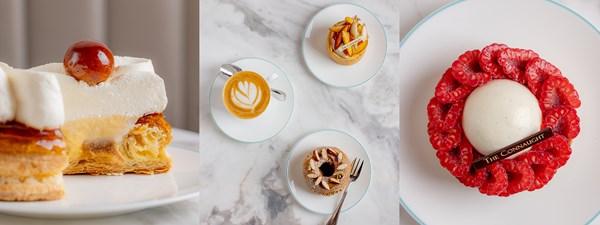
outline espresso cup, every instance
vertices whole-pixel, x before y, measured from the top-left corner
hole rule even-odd
[[[242,119],[249,119],[256,118],[264,112],[268,106],[271,98],[270,89],[267,80],[257,73],[250,71],[240,71],[228,78],[224,86],[222,96],[224,105],[231,114]]]

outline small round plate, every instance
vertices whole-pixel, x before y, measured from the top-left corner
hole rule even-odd
[[[223,103],[222,96],[223,88],[226,81],[222,76],[216,75],[210,90],[209,99],[209,105],[212,117],[219,128],[227,135],[232,138],[242,142],[261,142],[270,138],[278,134],[287,124],[291,117],[294,106],[294,93],[290,81],[284,72],[276,65],[269,61],[258,58],[246,58],[231,63],[245,70],[253,71],[266,78],[275,73],[278,74],[278,78],[268,82],[269,86],[282,91],[286,93],[286,100],[282,101],[272,98],[268,107],[260,116],[252,119],[241,119],[234,116],[226,109]]]
[[[337,130],[321,130],[307,135],[298,141],[292,149],[286,163],[286,179],[291,193],[298,203],[310,211],[322,214],[332,214],[341,195],[341,192],[332,196],[323,196],[311,192],[306,186],[302,172],[303,168],[303,160],[310,150],[320,146],[335,146],[341,149],[348,156],[351,162],[356,157],[365,161],[364,162],[360,177],[356,181],[351,183],[343,206],[341,211],[346,211],[354,206],[363,198],[367,191],[370,184],[371,176],[371,166],[369,157],[367,151],[355,138],[348,134]]]
[[[366,82],[372,78],[379,71],[385,60],[387,49],[387,40],[384,28],[382,24],[375,15],[365,8],[361,6],[353,4],[336,4],[327,7],[321,10],[311,19],[306,28],[302,41],[302,50],[304,60],[308,68],[315,77],[327,85],[338,87],[350,87],[357,86]],[[327,36],[329,32],[329,27],[347,17],[351,17],[356,15],[364,21],[368,29],[369,41],[365,54],[360,61],[353,65],[347,66],[337,64],[329,58],[326,47]]]
[[[168,173],[152,175],[145,175],[127,174],[120,176],[64,175],[65,195],[62,200],[33,202],[0,202],[0,213],[28,217],[43,218],[66,219],[103,217],[120,215],[137,211],[144,209],[173,203],[193,198],[197,198],[200,187],[199,178],[200,174],[198,165],[199,157],[198,152],[168,146],[167,150],[173,160],[171,169]]]

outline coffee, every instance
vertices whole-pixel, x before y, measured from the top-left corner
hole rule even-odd
[[[251,71],[241,71],[228,78],[223,90],[223,101],[225,106],[232,115],[242,119],[252,119],[262,114],[266,109],[270,101],[270,89],[268,83],[263,77],[256,73]]]

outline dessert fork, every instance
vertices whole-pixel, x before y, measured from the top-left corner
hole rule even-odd
[[[348,188],[350,185],[349,183],[345,188],[342,196],[336,207],[335,211],[334,212],[326,224],[327,225],[336,225],[339,217],[339,213],[346,197]],[[360,175],[364,161],[360,159],[356,158],[355,158],[352,163],[352,169],[350,175],[350,183],[351,183],[357,180]]]

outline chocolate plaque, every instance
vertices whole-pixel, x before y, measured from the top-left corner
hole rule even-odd
[[[483,168],[493,163],[511,156],[520,152],[554,135],[551,128],[546,128],[542,130],[516,142],[493,153],[489,155],[483,157],[473,162],[472,166],[476,169]]]

